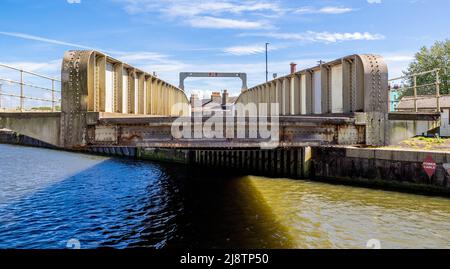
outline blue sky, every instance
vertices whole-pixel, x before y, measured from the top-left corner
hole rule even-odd
[[[61,58],[66,50],[94,48],[150,72],[155,71],[162,78],[178,86],[178,73],[182,71],[215,71],[248,72],[250,86],[263,82],[265,78],[264,42],[270,42],[269,63],[270,73],[285,74],[289,72],[289,62],[296,62],[300,69],[313,66],[319,60],[331,60],[354,53],[375,53],[383,55],[388,63],[391,76],[400,74],[419,48],[450,37],[449,30],[450,20],[448,14],[450,4],[449,0],[359,0],[337,1],[324,0],[306,1],[225,0],[213,1],[188,0],[68,0],[0,0],[0,62],[17,66],[53,76],[59,76]],[[240,81],[231,79],[190,79],[186,83],[188,93],[194,90],[204,91],[206,95],[212,90],[230,89],[236,95],[240,89]]]

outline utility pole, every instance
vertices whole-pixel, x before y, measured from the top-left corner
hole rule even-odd
[[[266,42],[265,44],[265,48],[266,64],[266,82],[268,82],[268,45],[271,44]]]
[[[2,85],[0,82],[0,111],[2,108]]]

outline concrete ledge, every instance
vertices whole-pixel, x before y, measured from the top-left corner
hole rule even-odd
[[[346,151],[346,155],[347,157],[360,158],[374,159],[375,157],[375,150],[373,149],[367,149],[351,148],[347,148]]]
[[[398,120],[405,121],[403,120],[420,121],[438,121],[441,117],[440,113],[434,112],[422,112],[418,113],[412,112],[393,112],[389,113],[388,118],[390,120]]]
[[[55,146],[36,139],[32,138],[28,136],[22,135],[15,132],[3,129],[0,129],[0,143],[4,144],[19,145],[35,147],[47,148],[54,149],[59,149]]]
[[[417,152],[403,151],[392,151],[392,160],[395,161],[400,161],[413,162],[417,162],[419,161]]]
[[[392,160],[393,158],[393,151],[389,150],[375,150],[375,159],[384,160]]]
[[[314,150],[313,163],[313,179],[320,178],[331,180],[343,179],[361,183],[365,182],[370,185],[396,185],[407,188],[420,189],[426,192],[450,192],[450,175],[445,169],[443,164],[450,162],[450,152],[416,151],[412,150],[390,149],[373,149],[348,147],[346,148],[319,148]],[[430,155],[436,163],[436,169],[431,177],[427,173],[423,166],[423,162]]]
[[[450,161],[450,159],[446,159],[449,154],[444,153],[430,152],[418,152],[417,159],[419,162],[423,162],[424,160],[427,156],[431,156],[436,163],[446,163]]]
[[[450,163],[450,152],[424,151],[405,150],[397,149],[376,149],[354,148],[346,148],[346,157],[357,158],[373,159],[382,160],[399,161],[410,162],[423,162],[427,156],[432,156],[432,157],[436,163]]]
[[[30,113],[22,112],[17,113],[0,113],[0,128],[5,128],[40,141],[56,146],[60,146],[60,140],[61,112],[36,112]]]

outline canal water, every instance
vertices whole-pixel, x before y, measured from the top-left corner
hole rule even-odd
[[[117,248],[146,247],[161,249],[170,248],[366,248],[368,242],[380,243],[382,248],[450,248],[450,199],[438,198],[361,188],[285,179],[272,179],[252,176],[238,177],[219,172],[178,165],[153,163],[93,156],[33,148],[0,145],[0,248],[43,249],[67,248],[69,242],[84,248],[112,247]]]

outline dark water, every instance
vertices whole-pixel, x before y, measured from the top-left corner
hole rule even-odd
[[[81,248],[113,247],[118,248],[140,247],[163,248],[365,248],[368,240],[377,239],[383,248],[450,248],[450,200],[398,193],[283,179],[272,179],[257,177],[234,177],[218,171],[197,170],[192,167],[114,159],[40,149],[0,145],[0,248],[66,248],[68,241],[73,239],[80,243]]]

